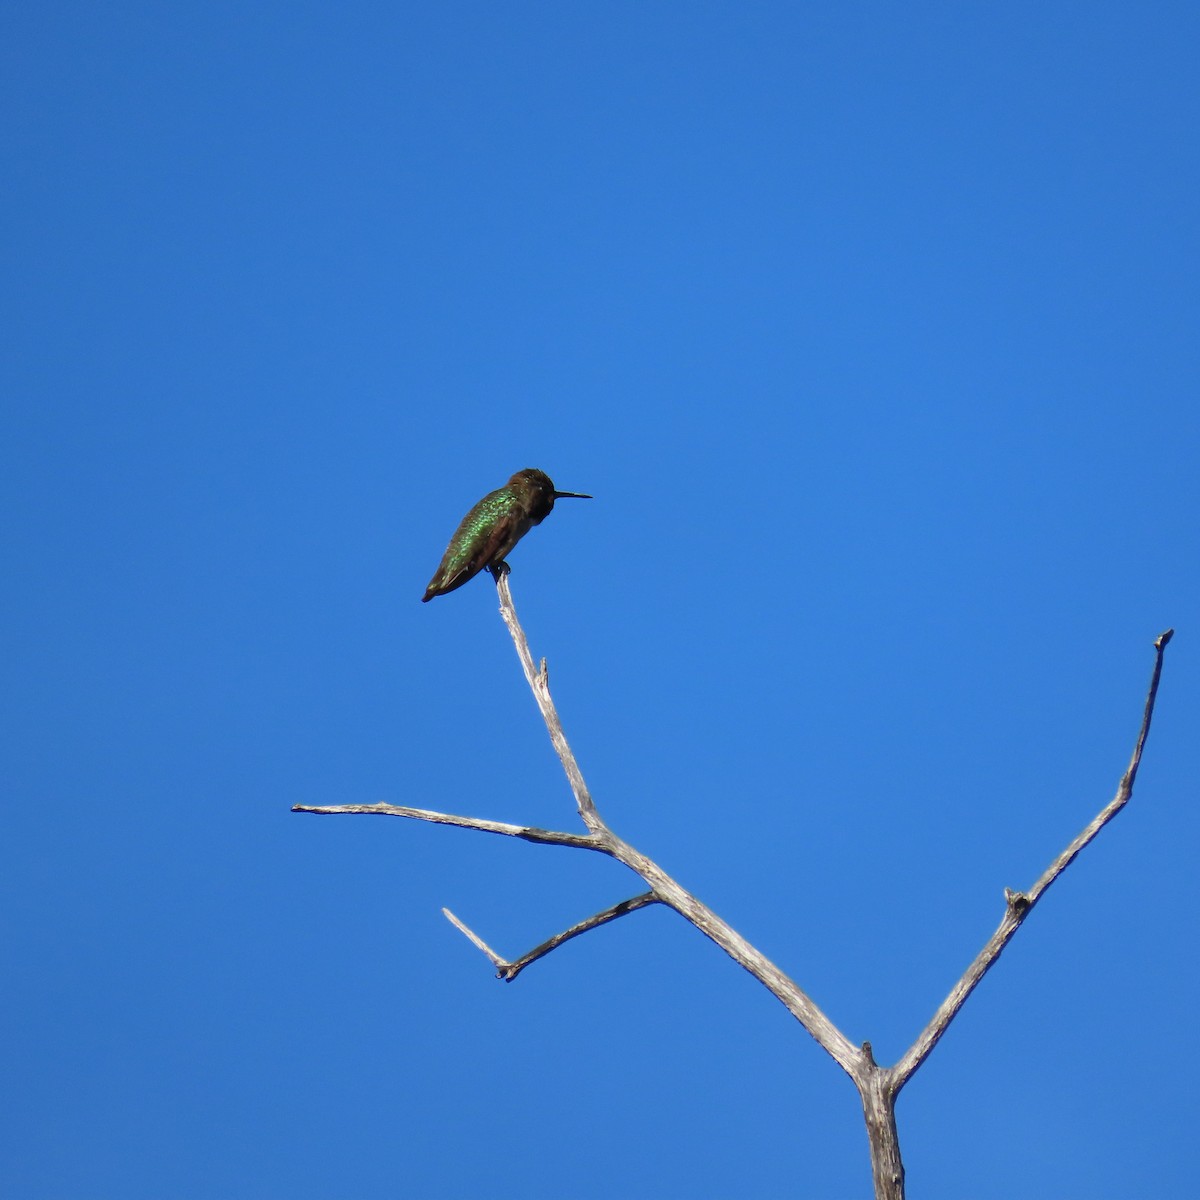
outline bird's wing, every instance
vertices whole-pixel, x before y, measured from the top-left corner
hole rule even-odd
[[[458,538],[457,534],[427,591],[428,595],[439,595],[452,591],[466,583],[483,569],[492,564],[509,551],[515,542],[518,529],[518,518],[512,514],[503,514],[496,519],[489,530],[486,540],[469,551],[452,552]],[[468,527],[476,515],[474,510],[464,520],[463,525]]]

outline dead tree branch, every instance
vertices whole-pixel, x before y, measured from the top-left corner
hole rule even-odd
[[[800,986],[654,862],[618,837],[600,817],[566,738],[548,688],[548,674],[545,659],[535,671],[528,641],[515,612],[506,571],[494,572],[503,617],[574,794],[580,814],[591,831],[597,847],[641,876],[657,899],[679,913],[770,990],[853,1079],[862,1059],[862,1052],[844,1036]]]
[[[1006,910],[1000,924],[913,1044],[892,1069],[896,1093],[900,1090],[932,1050],[971,993],[994,964],[1009,941],[1047,890],[1078,855],[1129,801],[1150,727],[1161,674],[1165,649],[1175,631],[1168,629],[1155,640],[1156,658],[1145,702],[1141,726],[1130,762],[1118,786],[1115,796],[1051,864],[1028,892],[1016,892],[1005,888]]]
[[[660,902],[658,897],[652,892],[646,892],[620,902],[582,921],[555,935],[516,960],[510,962],[500,957],[467,926],[446,907],[442,910],[447,919],[487,956],[497,969],[497,976],[507,982],[513,980],[524,968],[573,938],[643,907]]]
[[[547,661],[542,657],[539,668],[535,669],[527,638],[516,616],[507,579],[509,568],[505,562],[491,569],[501,601],[501,613],[512,637],[525,675],[542,715],[551,739],[568,779],[580,817],[593,834],[598,834],[604,827],[597,814],[592,798],[568,743],[555,705],[549,691]]]
[[[323,815],[358,814],[396,816],[478,830],[517,838],[535,843],[561,845],[577,848],[595,850],[604,849],[593,836],[511,824],[484,819],[459,816],[430,810],[381,803],[323,806],[294,805],[290,811]]]
[[[877,1065],[869,1042],[855,1047],[800,986],[654,862],[618,837],[601,818],[568,742],[549,689],[546,659],[536,667],[513,604],[505,565],[493,570],[503,617],[556,752],[566,773],[586,834],[547,830],[396,805],[294,806],[293,811],[326,814],[369,814],[398,816],[520,838],[527,841],[598,851],[615,859],[640,876],[650,890],[595,914],[549,939],[514,961],[505,960],[447,908],[444,915],[491,961],[501,979],[511,982],[524,968],[575,937],[650,904],[661,903],[675,910],[760,982],[787,1008],[853,1081],[861,1099],[867,1128],[876,1200],[904,1200],[904,1174],[895,1119],[896,1096],[933,1049],[957,1013],[1046,890],[1129,800],[1149,730],[1170,629],[1155,640],[1156,658],[1139,734],[1131,760],[1114,798],[1067,848],[1058,856],[1029,892],[1021,893],[1005,889],[1006,911],[998,928],[910,1048],[892,1068]]]

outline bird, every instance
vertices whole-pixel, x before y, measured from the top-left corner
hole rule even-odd
[[[450,541],[442,559],[422,598],[423,603],[460,587],[485,568],[494,572],[508,567],[504,560],[523,536],[551,512],[557,498],[594,498],[587,494],[557,491],[550,477],[539,469],[527,468],[513,474],[504,486],[487,494],[464,517]]]

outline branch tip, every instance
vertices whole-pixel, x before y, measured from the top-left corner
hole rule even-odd
[[[1169,628],[1161,634],[1155,641],[1154,646],[1159,652],[1163,651],[1174,635],[1174,628]]]
[[[504,972],[510,965],[507,961],[497,954],[476,934],[447,908],[442,908],[443,915],[487,957],[497,969],[498,976],[502,976]]]

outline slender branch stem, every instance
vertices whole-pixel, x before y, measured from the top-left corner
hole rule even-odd
[[[544,657],[536,670],[526,636],[517,618],[509,587],[507,564],[501,564],[501,568],[492,569],[500,601],[500,611],[513,640],[525,675],[546,725],[552,742],[567,775],[580,817],[592,833],[597,833],[604,828],[567,740],[548,686],[548,669]]]
[[[442,913],[457,928],[487,957],[498,970],[498,974],[502,975],[504,970],[509,964],[448,908],[442,907]]]
[[[895,1091],[900,1090],[933,1049],[971,993],[994,964],[1005,947],[1038,901],[1067,867],[1129,801],[1152,719],[1162,668],[1165,649],[1174,633],[1169,629],[1155,640],[1156,658],[1146,699],[1139,733],[1131,759],[1113,798],[1071,843],[1056,858],[1026,894],[1005,889],[1006,911],[1000,924],[910,1048],[891,1069]]]
[[[323,815],[358,814],[398,816],[439,824],[449,825],[509,836],[536,843],[560,845],[597,851],[606,849],[593,836],[518,825],[477,818],[459,816],[430,810],[381,803],[325,806],[294,805],[290,811]]]
[[[488,957],[497,969],[497,976],[507,982],[513,980],[526,967],[573,938],[643,907],[661,902],[655,893],[647,892],[620,902],[582,921],[555,935],[516,960],[510,962],[500,957],[468,927],[448,909],[443,908],[444,915]]]

